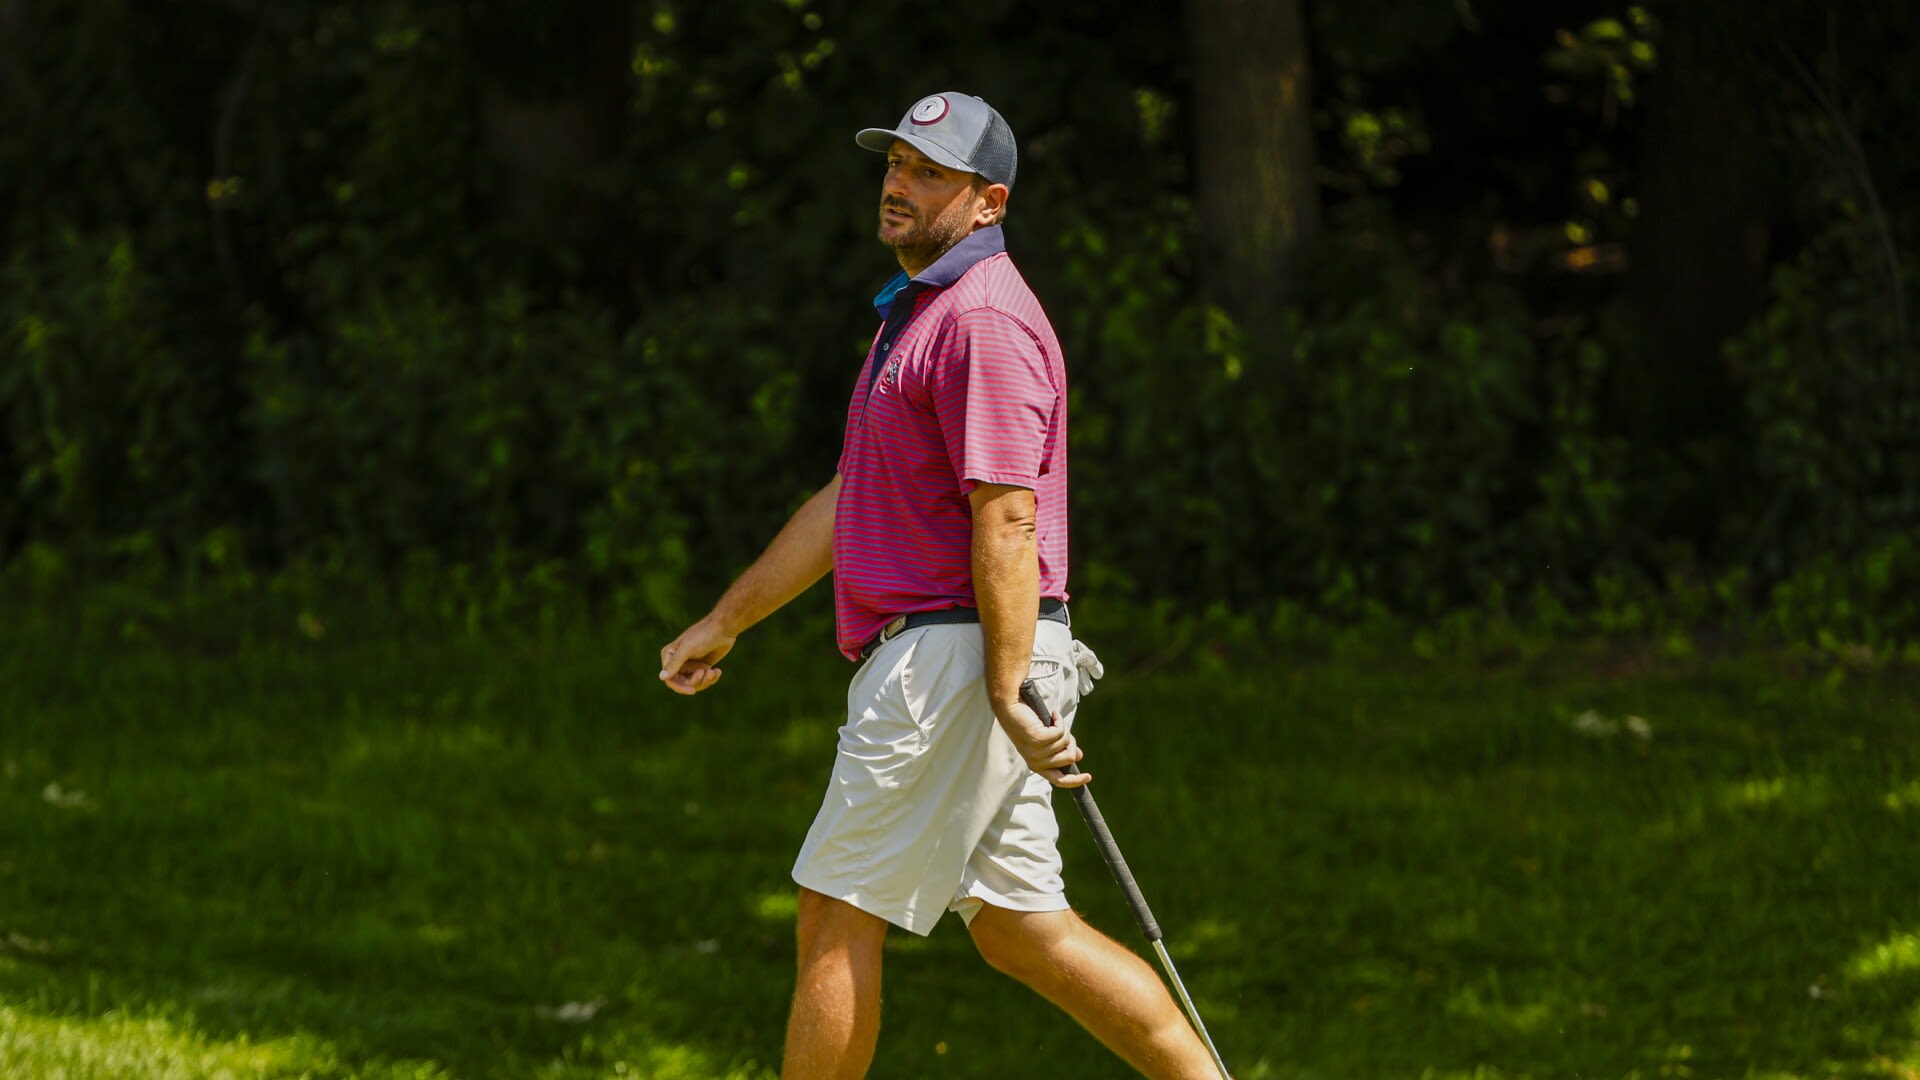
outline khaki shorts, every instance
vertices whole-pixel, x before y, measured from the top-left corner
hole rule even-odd
[[[954,909],[970,922],[982,903],[1019,911],[1066,910],[1051,784],[1028,768],[990,710],[985,690],[982,631],[977,623],[915,627],[884,643],[862,665],[849,687],[848,712],[826,796],[797,858],[792,877],[801,886],[845,902],[919,935],[927,935],[945,911]],[[1071,726],[1081,691],[1075,643],[1066,624],[1039,620],[1030,674],[1064,725]]]

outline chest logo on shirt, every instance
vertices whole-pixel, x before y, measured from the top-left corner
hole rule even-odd
[[[947,115],[949,108],[948,100],[943,95],[934,95],[920,101],[910,112],[910,119],[915,124],[924,126],[936,123]]]

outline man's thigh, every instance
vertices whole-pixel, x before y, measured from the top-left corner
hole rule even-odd
[[[885,644],[865,663],[849,688],[847,723],[843,726],[828,790],[794,867],[794,880],[804,887],[843,901],[918,934],[928,933],[951,902],[972,851],[1028,771],[993,716],[985,694],[983,645],[977,624],[918,627]]]

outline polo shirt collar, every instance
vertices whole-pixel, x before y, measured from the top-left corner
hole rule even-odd
[[[991,256],[1004,253],[1006,249],[1002,225],[994,224],[977,229],[962,239],[924,270],[910,279],[904,271],[896,272],[874,297],[874,305],[881,318],[885,319],[895,298],[911,284],[923,287],[944,288],[950,286],[975,264]]]
[[[976,229],[957,243],[932,264],[912,279],[915,283],[942,288],[950,286],[976,263],[990,256],[1006,252],[1002,226],[995,224]]]

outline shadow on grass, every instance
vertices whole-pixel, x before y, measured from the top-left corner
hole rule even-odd
[[[791,857],[820,797],[847,673],[818,642],[774,639],[735,659],[720,691],[683,702],[656,687],[650,643],[262,648],[216,662],[149,649],[78,656],[15,649],[0,676],[0,1064],[27,1068],[91,1055],[100,1076],[760,1076],[776,1061],[791,977]],[[1626,682],[1345,665],[1260,670],[1202,684],[1170,675],[1111,680],[1089,700],[1083,728],[1106,811],[1216,1037],[1241,1076],[1872,1076],[1915,1061],[1920,873],[1910,856],[1920,815],[1920,708],[1870,685],[1829,691],[1735,665]],[[1056,1012],[980,964],[956,919],[925,940],[893,935],[878,1077],[1011,1075],[1042,1054],[1089,1078],[1129,1074]],[[1069,809],[1062,807],[1073,901],[1100,926],[1132,943],[1132,921]]]
[[[703,1063],[686,1075],[718,1075],[775,1057],[765,1018],[784,1010],[791,932],[758,917],[746,901],[780,888],[803,815],[799,754],[769,749],[761,724],[777,718],[770,701],[755,702],[751,717],[727,715],[730,700],[674,702],[629,655],[421,648],[252,657],[217,665],[149,654],[99,666],[82,693],[15,691],[35,706],[0,748],[17,777],[0,794],[0,933],[21,939],[0,957],[0,999],[36,1016],[154,1015],[220,1041],[305,1034],[324,1043],[339,1075],[358,1075],[365,1061],[442,1063],[455,1076],[593,1072],[652,1046],[684,1047]],[[835,721],[819,713],[818,744],[830,751]]]

